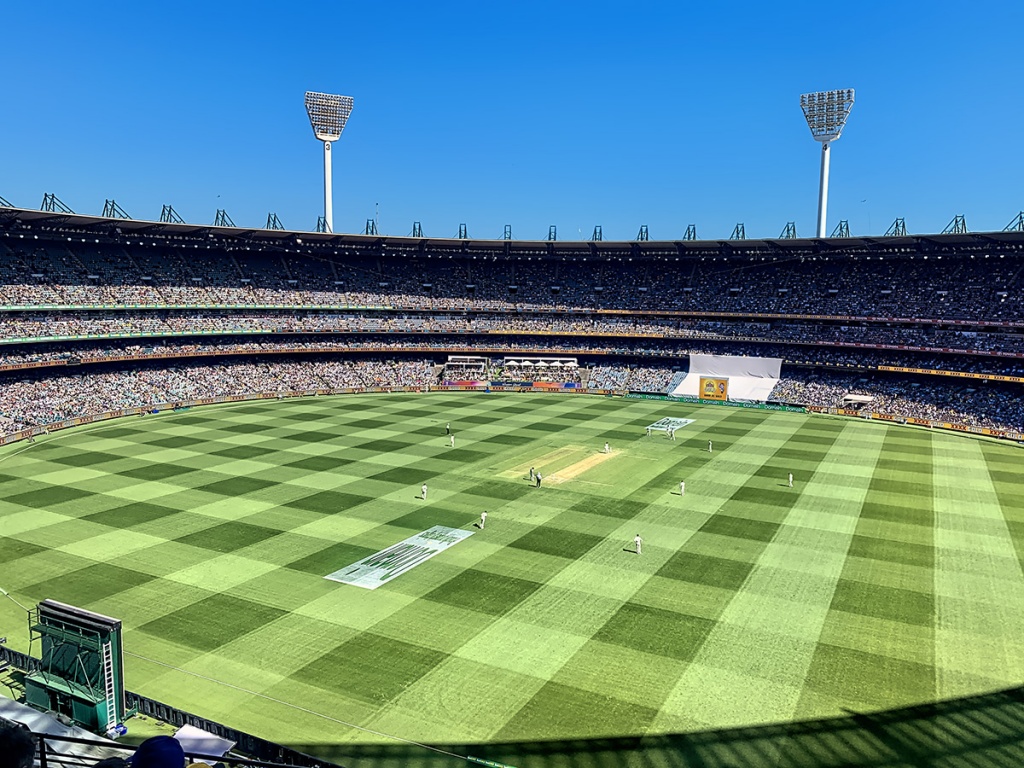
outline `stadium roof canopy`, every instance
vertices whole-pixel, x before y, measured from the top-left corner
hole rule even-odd
[[[173,245],[233,249],[259,249],[322,253],[367,253],[402,256],[549,258],[627,258],[660,259],[677,257],[774,258],[917,254],[996,253],[1024,250],[1024,232],[1008,231],[977,233],[837,238],[791,238],[730,240],[606,241],[488,240],[445,238],[419,238],[378,235],[338,234],[159,222],[0,207],[0,229],[6,237],[33,237],[145,245]]]

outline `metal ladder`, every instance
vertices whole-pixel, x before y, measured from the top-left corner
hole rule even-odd
[[[102,653],[103,671],[105,687],[107,720],[106,727],[107,730],[114,728],[117,724],[117,714],[116,691],[113,670],[113,665],[111,643],[107,642],[102,644]]]

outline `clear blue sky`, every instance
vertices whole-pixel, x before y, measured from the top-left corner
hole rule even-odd
[[[17,206],[37,208],[44,192],[53,192],[77,212],[99,214],[105,198],[114,198],[132,217],[154,219],[168,202],[189,222],[209,223],[220,206],[241,226],[262,226],[272,210],[289,229],[312,229],[322,208],[322,153],[302,107],[305,89],[353,95],[355,110],[334,154],[336,231],[359,232],[378,206],[381,232],[406,236],[418,219],[428,237],[453,237],[465,221],[473,238],[498,238],[508,222],[516,239],[542,239],[554,223],[561,240],[585,238],[600,224],[606,239],[633,239],[645,223],[653,240],[678,238],[692,222],[702,238],[725,238],[741,220],[749,237],[776,237],[791,219],[802,236],[814,234],[819,152],[797,104],[801,92],[853,87],[858,95],[847,129],[833,148],[829,227],[846,218],[854,234],[880,234],[900,215],[913,233],[937,232],[961,212],[973,231],[1002,229],[1024,205],[1023,100],[1020,96],[1022,2],[689,3],[534,2],[296,3],[77,3],[59,1],[40,5],[17,1],[4,8],[0,63],[6,75],[0,122],[0,194]]]

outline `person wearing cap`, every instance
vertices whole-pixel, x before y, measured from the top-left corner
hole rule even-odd
[[[131,768],[184,768],[185,762],[185,756],[181,744],[171,736],[162,735],[149,738],[140,745],[129,761]]]
[[[36,752],[36,743],[30,731],[18,725],[12,724],[10,725],[0,725],[0,766],[15,768],[32,768]]]

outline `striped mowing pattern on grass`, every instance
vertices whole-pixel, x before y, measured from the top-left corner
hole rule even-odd
[[[1011,446],[887,425],[783,413],[589,397],[433,393],[270,402],[147,417],[54,436],[0,453],[0,584],[24,603],[53,598],[124,618],[130,689],[288,744],[318,745],[387,741],[382,733],[435,744],[491,744],[491,757],[519,766],[575,763],[567,748],[532,757],[515,742],[644,736],[880,709],[1020,684],[1024,614],[1024,492],[1017,476],[1021,453]],[[487,509],[487,528],[373,592],[333,583],[322,577],[437,525],[469,531]],[[24,614],[0,601],[1,633],[23,646]],[[673,442],[645,427],[664,417],[695,419]],[[576,467],[564,482],[534,489],[526,476],[531,465],[545,474]],[[643,556],[631,552],[636,532],[645,539]],[[785,761],[775,746],[757,759]],[[444,423],[450,422],[459,448],[450,448]]]

